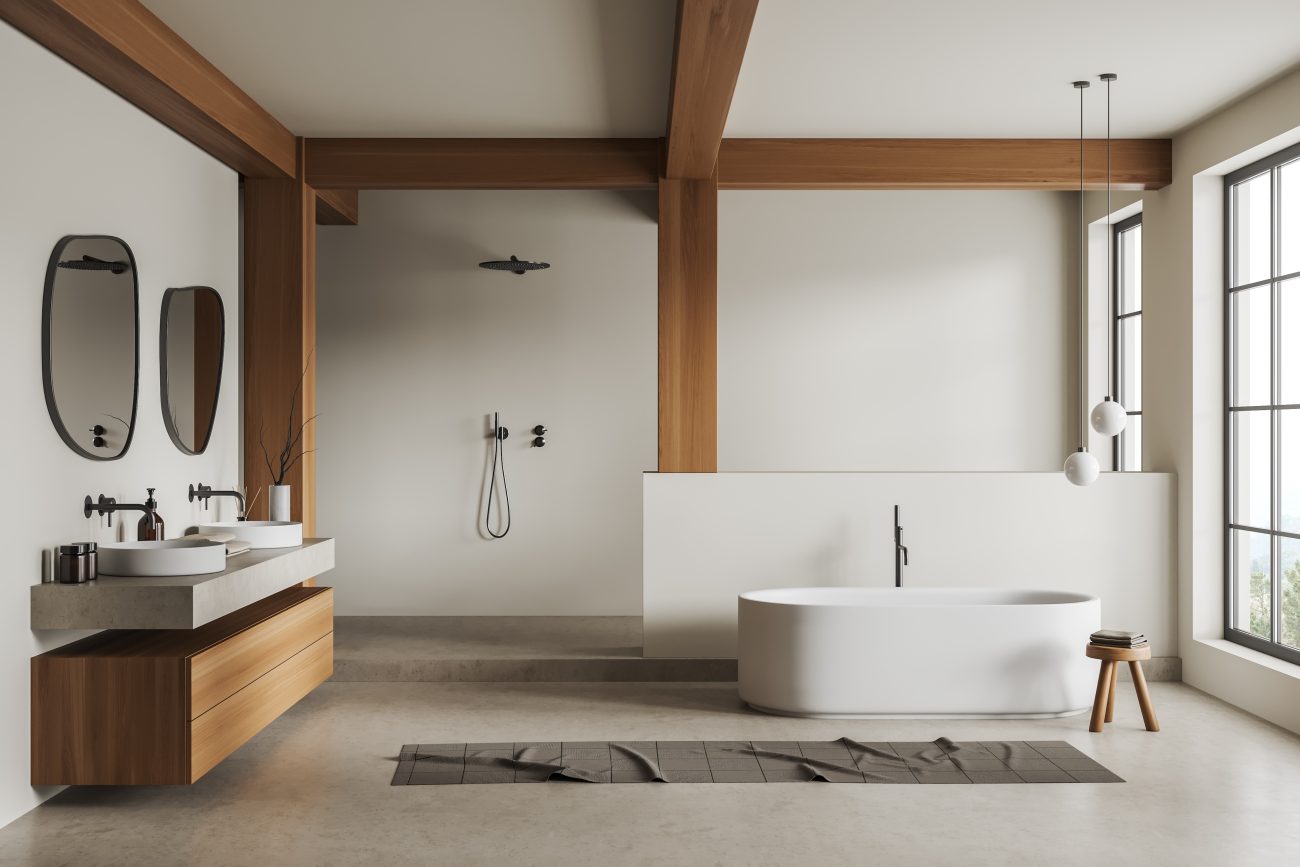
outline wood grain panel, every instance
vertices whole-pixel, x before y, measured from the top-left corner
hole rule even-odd
[[[717,472],[717,176],[705,180],[661,179],[659,192],[658,271],[659,284],[658,391],[659,472]]]
[[[1077,190],[1079,182],[1078,141],[1067,139],[725,139],[718,157],[719,186],[723,189],[1002,189]],[[1172,146],[1170,140],[1114,140],[1112,149],[1113,177],[1115,189],[1158,189],[1172,182]],[[1105,142],[1091,139],[1085,143],[1085,186],[1089,189],[1105,189]]]
[[[268,514],[270,476],[258,437],[264,439],[272,459],[290,431],[297,432],[316,412],[315,356],[316,288],[315,283],[316,195],[300,173],[293,179],[247,179],[244,185],[244,359],[245,398],[244,437],[244,481],[250,497],[262,491],[248,517],[263,520]],[[306,537],[315,533],[315,456],[309,453],[293,467],[284,482],[291,486],[292,518],[303,522]],[[302,444],[309,452],[315,448],[315,423],[306,425]],[[306,145],[299,139],[299,154]]]
[[[713,174],[724,129],[757,6],[759,0],[678,0],[667,132],[665,175],[670,178],[710,178]]]
[[[316,221],[318,225],[357,225],[359,218],[359,197],[357,189],[349,190],[316,190]]]
[[[190,723],[190,782],[197,781],[223,759],[331,676],[333,669],[333,633],[326,635]]]
[[[190,718],[196,718],[333,630],[333,592],[327,588],[292,608],[242,631],[216,646],[194,655],[190,661]]]
[[[653,189],[658,175],[658,141],[654,139],[432,139],[410,138],[314,138],[306,141],[306,182],[316,189]]]
[[[230,167],[248,177],[293,177],[295,170],[294,135],[268,113],[137,0],[0,0],[1,18]]]
[[[185,710],[188,695],[183,658],[87,658],[40,656],[31,659],[32,696],[31,715],[31,785],[152,785],[188,782],[189,734]]]

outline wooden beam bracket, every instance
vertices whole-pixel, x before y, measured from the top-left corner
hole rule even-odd
[[[358,191],[354,189],[342,190],[330,190],[316,189],[316,221],[318,225],[357,225],[359,220],[359,198]]]

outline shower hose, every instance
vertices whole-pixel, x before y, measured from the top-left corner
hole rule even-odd
[[[509,434],[507,429],[501,427],[499,423],[499,414],[494,413],[493,450],[491,476],[484,521],[487,533],[494,539],[504,538],[510,532],[512,517],[504,464],[503,443]],[[499,468],[505,508],[505,527],[500,533],[494,532],[491,521],[492,507]],[[500,506],[498,502],[498,519],[500,519]]]

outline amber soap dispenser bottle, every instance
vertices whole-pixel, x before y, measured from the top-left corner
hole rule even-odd
[[[144,505],[149,510],[149,514],[141,518],[138,524],[137,541],[160,541],[165,539],[164,524],[163,518],[157,512],[157,502],[154,496],[155,488],[148,488],[148,497]],[[149,518],[150,514],[154,520],[154,525],[151,529]]]

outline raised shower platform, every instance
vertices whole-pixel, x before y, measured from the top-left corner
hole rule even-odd
[[[647,658],[642,655],[642,619],[638,617],[440,617],[418,616],[341,616],[335,618],[333,680],[343,682],[735,682],[737,675],[735,658]]]

